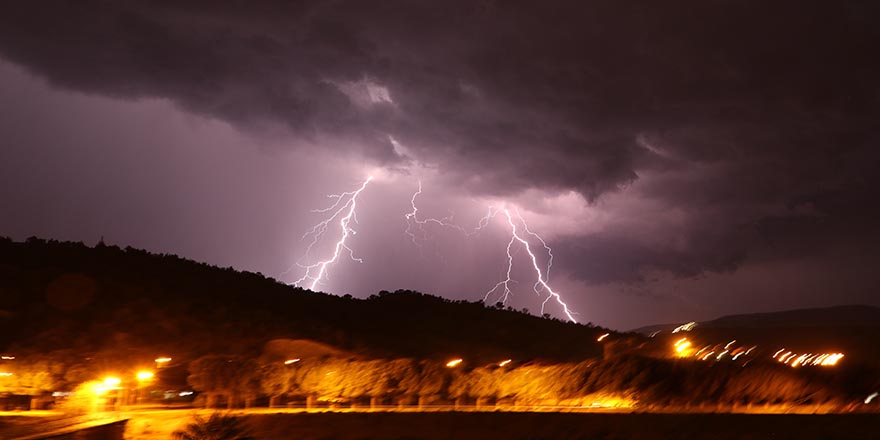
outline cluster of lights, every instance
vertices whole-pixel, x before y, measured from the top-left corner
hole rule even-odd
[[[706,345],[697,350],[689,339],[685,337],[678,340],[673,344],[674,352],[677,357],[687,358],[691,357],[703,361],[714,361],[718,362],[728,358],[733,361],[737,361],[741,356],[749,356],[758,346],[752,346],[748,348],[743,346],[735,347],[736,340],[733,340],[724,345]]]
[[[829,353],[815,354],[811,353],[803,354],[798,354],[781,348],[771,357],[779,362],[790,366],[794,368],[802,366],[834,366],[844,357],[844,353]]]
[[[457,358],[448,361],[445,365],[449,368],[455,368],[463,364],[463,358]],[[513,359],[506,359],[496,363],[497,367],[501,368],[505,367],[513,362]]]
[[[691,331],[697,326],[697,322],[688,322],[690,323],[683,324],[679,326],[672,330],[672,333],[686,332],[690,332]]]
[[[92,389],[95,394],[100,396],[106,392],[120,389],[121,379],[117,377],[111,377],[107,377],[101,382],[96,382]]]

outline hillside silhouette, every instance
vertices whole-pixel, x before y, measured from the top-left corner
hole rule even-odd
[[[412,291],[380,292],[366,299],[328,295],[286,285],[261,274],[216,267],[166,254],[152,254],[142,250],[97,244],[94,248],[78,243],[31,238],[22,243],[0,237],[0,350],[19,352],[45,352],[70,349],[75,352],[152,353],[184,353],[190,358],[209,353],[248,355],[259,353],[265,342],[275,339],[310,339],[368,357],[446,358],[453,355],[489,361],[507,358],[571,361],[602,356],[602,349],[595,338],[607,330],[483,305],[479,302],[453,301]]]

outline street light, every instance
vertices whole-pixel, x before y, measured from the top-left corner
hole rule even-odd
[[[155,377],[153,371],[143,370],[136,373],[137,386],[135,390],[134,402],[135,406],[138,402],[140,397],[141,388],[144,383],[150,381]]]
[[[459,358],[457,359],[453,359],[446,363],[446,366],[450,368],[453,368],[457,366],[463,362],[463,359]]]
[[[172,361],[172,358],[168,357],[159,357],[155,359],[156,366],[157,370],[159,368],[163,368],[167,364]]]

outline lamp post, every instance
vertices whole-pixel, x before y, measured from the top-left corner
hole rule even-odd
[[[152,381],[154,377],[153,371],[143,370],[136,373],[137,386],[135,392],[134,400],[134,404],[137,405],[139,400],[140,396],[141,389],[144,384]]]

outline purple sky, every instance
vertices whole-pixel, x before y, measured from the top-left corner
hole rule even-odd
[[[421,179],[420,216],[446,217],[465,228],[473,228],[490,205],[518,207],[531,228],[547,240],[555,256],[550,282],[582,320],[622,329],[653,323],[709,319],[723,314],[854,303],[879,304],[877,178],[880,62],[876,56],[878,7],[872,2],[772,2],[682,1],[672,6],[655,2],[459,2],[277,2],[213,4],[198,2],[16,2],[0,8],[0,234],[20,240],[30,236],[127,245],[262,273],[291,283],[303,274],[299,268],[286,272],[306,252],[302,234],[323,218],[310,211],[333,202],[326,195],[354,189],[369,175],[376,177],[359,198],[357,233],[349,242],[360,263],[342,259],[319,289],[363,297],[382,289],[406,288],[474,301],[504,277],[509,230],[500,216],[482,233],[469,238],[452,229],[428,225],[419,249],[404,232],[411,198]],[[523,252],[515,253],[513,307],[539,311],[542,298],[530,290],[535,277]],[[322,242],[312,256],[325,257],[332,242]]]

